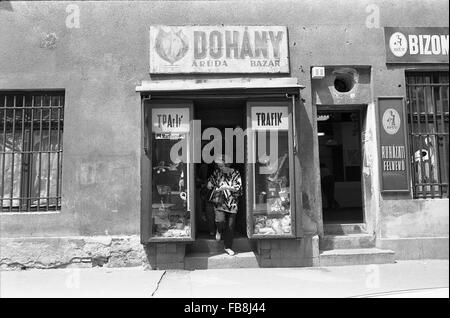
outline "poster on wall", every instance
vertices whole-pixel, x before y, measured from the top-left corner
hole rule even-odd
[[[150,74],[214,73],[289,73],[288,44],[287,26],[226,26],[222,25],[212,26],[184,26],[154,25],[150,28]]]
[[[384,27],[385,39],[386,63],[449,63],[449,58],[448,54],[449,48],[449,27]]]
[[[410,192],[410,186],[409,161],[406,126],[407,125],[404,106],[404,97],[378,97],[378,109],[379,153],[381,188],[381,192]]]

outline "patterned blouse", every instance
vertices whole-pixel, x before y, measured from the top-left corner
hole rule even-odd
[[[234,188],[237,191],[223,190],[222,192],[224,196],[223,204],[215,204],[215,209],[231,213],[237,213],[238,205],[238,198],[242,193],[242,183],[240,174],[237,170],[233,169],[229,173],[225,173],[219,169],[215,169],[213,173],[210,177],[208,181],[213,185],[213,189],[217,189],[224,185]]]

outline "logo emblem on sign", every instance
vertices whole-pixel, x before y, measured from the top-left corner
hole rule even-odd
[[[393,108],[389,108],[388,110],[387,108],[383,114],[382,121],[383,127],[386,132],[387,133],[391,135],[396,134],[400,128],[401,123],[401,119],[399,113],[394,109]]]
[[[389,42],[389,46],[391,51],[395,56],[400,57],[404,56],[405,55],[407,51],[408,45],[406,37],[403,33],[399,32],[396,32],[391,35]]]
[[[172,28],[168,33],[162,29],[160,29],[155,41],[155,49],[158,55],[164,60],[168,62],[173,65],[176,62],[182,59],[186,54],[189,48],[187,39],[180,29],[177,33]]]

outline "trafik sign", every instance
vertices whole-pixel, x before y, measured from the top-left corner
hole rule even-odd
[[[287,28],[282,26],[169,26],[157,25],[150,27],[150,73],[163,74],[174,73],[289,73]]]
[[[449,48],[449,31],[448,27],[384,27],[385,37],[386,63],[449,63],[449,58],[448,54]]]

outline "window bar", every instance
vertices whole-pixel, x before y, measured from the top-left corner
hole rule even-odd
[[[417,137],[412,133],[412,141],[414,151],[413,156],[413,160],[412,160],[414,167],[413,172],[414,170],[414,195],[419,197],[421,187],[417,185],[423,181],[419,177],[420,162],[415,163],[415,153],[417,146]],[[410,94],[411,100],[415,102],[410,104],[410,109],[411,119],[412,123],[411,132],[416,132],[418,124],[414,119],[417,119],[417,115],[414,114],[414,103],[416,106],[419,102],[417,94],[417,89],[413,89],[411,86],[410,90]],[[416,83],[416,76],[410,78],[412,82]]]
[[[43,112],[43,105],[44,95],[41,95],[41,104],[40,113],[39,132],[39,151],[38,155],[39,159],[39,174],[37,174],[38,184],[38,197],[40,197],[41,193],[41,173],[42,149],[42,132]],[[41,199],[38,199],[37,211],[40,211],[41,208],[40,203]]]
[[[50,161],[51,153],[51,128],[52,102],[52,96],[49,97],[50,105],[49,112],[48,117],[49,115],[48,126],[48,146],[47,151],[48,149],[47,155],[48,159],[47,174],[47,194],[46,192],[47,200],[46,198],[47,204],[47,211],[49,211],[50,203],[50,183],[51,159]]]
[[[14,95],[13,100],[13,105],[12,132],[12,158],[11,162],[12,166],[11,167],[11,179],[10,200],[10,205],[9,210],[11,213],[13,205],[14,187],[14,174],[15,154],[15,126],[16,108],[15,110],[16,104],[16,95]]]
[[[4,171],[5,171],[6,151],[6,126],[7,124],[6,119],[7,107],[6,109],[7,101],[7,97],[5,94],[4,98],[4,102],[3,111],[4,111],[3,118],[3,141],[2,146],[3,144],[2,151],[2,174],[1,195],[1,208],[3,211],[4,201],[4,190],[5,176]]]
[[[32,204],[33,203],[31,198],[32,194],[33,184],[33,175],[34,161],[35,153],[34,155],[33,150],[34,144],[33,146],[34,138],[34,121],[35,101],[35,97],[33,94],[32,98],[31,107],[32,105],[31,112],[31,119],[29,143],[28,149],[31,150],[29,155],[28,158],[29,172],[28,179],[28,198],[27,200],[28,210],[31,210]]]
[[[420,101],[419,98],[418,93],[418,89],[420,89],[416,87],[415,89],[412,89],[412,93],[414,96],[415,103],[414,105],[416,109],[411,109],[412,112],[415,120],[414,123],[415,123],[413,132],[414,131],[418,131],[419,122],[418,121],[420,120],[419,115],[416,111],[419,107],[418,105]],[[423,190],[421,174],[421,168],[420,153],[418,160],[417,159],[416,176],[416,196],[420,196],[421,195]],[[419,142],[420,136],[421,135],[417,136],[414,136],[414,143],[415,147],[420,150]],[[418,83],[418,76],[413,76],[414,83]]]
[[[430,135],[429,123],[428,119],[429,115],[428,111],[429,109],[428,101],[427,96],[428,98],[427,90],[428,86],[423,85],[424,99],[424,108],[425,130],[425,137],[427,141],[428,159],[428,172],[429,178],[428,182],[431,183],[435,183],[432,166],[433,163],[431,159],[431,153],[432,147]],[[434,190],[434,186],[430,185],[429,190],[430,188],[431,197],[434,198],[435,196]]]
[[[21,155],[20,153],[21,161],[21,166],[20,187],[20,209],[23,209],[23,201],[24,193],[22,192],[23,184],[22,185],[24,178],[23,179],[24,173],[24,155],[23,153],[25,144],[24,140],[25,122],[25,109],[22,109],[22,128],[21,126],[22,134]],[[23,95],[23,101],[22,103],[25,108],[26,101],[26,97],[27,96]]]
[[[423,140],[421,135],[419,135],[419,159],[418,163],[420,171],[420,177],[419,184],[423,187],[419,187],[419,195],[424,195],[424,188],[423,184],[425,183],[424,180],[424,175],[425,177],[424,171],[422,157]],[[419,90],[417,89],[415,90],[417,115],[418,120],[417,121],[417,128],[416,126],[418,132],[421,133],[421,121],[420,108],[419,104],[420,104],[419,94]]]
[[[448,131],[447,134],[443,135],[443,151],[444,161],[442,166],[444,171],[444,175],[446,179],[445,182],[447,182],[447,187],[446,192],[448,197],[449,191],[448,183],[447,164],[448,160],[447,156],[448,138]],[[441,86],[440,88],[439,86],[439,96],[441,103],[441,111],[442,109],[441,117],[441,121],[443,132],[445,133],[445,126],[446,128],[444,117],[445,117],[445,113],[443,96],[442,91],[445,86]],[[447,99],[448,97],[448,92],[447,93]],[[447,85],[447,89],[448,91],[448,86]],[[448,104],[448,99],[447,102]]]
[[[409,128],[410,138],[412,145],[412,149],[415,149],[415,136],[413,135],[414,129],[414,123],[413,106],[414,98],[413,100],[413,95],[412,93],[413,89],[411,86],[407,86],[408,88],[409,103],[408,104],[408,111],[410,119],[410,123]],[[411,160],[412,170],[411,168],[412,173],[413,189],[413,196],[416,196],[417,190],[417,184],[416,179],[417,181],[417,175],[415,162],[414,153],[413,154],[413,159]]]
[[[421,73],[421,80],[422,86],[421,86],[423,94],[423,98],[422,102],[420,106],[421,107],[419,117],[420,115],[420,131],[421,149],[425,149],[428,153],[428,170],[427,168],[427,163],[421,156],[422,162],[422,168],[424,172],[424,176],[426,176],[425,183],[426,185],[424,193],[424,197],[429,197],[431,192],[431,187],[430,185],[432,181],[429,169],[430,165],[430,150],[426,142],[428,129],[427,128],[427,115],[426,110],[427,112],[426,89],[426,83],[428,78],[426,73]],[[422,115],[424,120],[422,122]],[[427,176],[427,169],[429,174]]]
[[[56,208],[58,208],[60,201],[59,197],[60,195],[60,136],[61,132],[60,127],[60,121],[61,111],[60,113],[61,107],[61,96],[59,96],[58,99],[58,106],[57,127],[57,162],[56,191]]]
[[[435,87],[431,87],[431,94],[433,118],[434,138],[433,137],[435,144],[435,166],[436,164],[435,174],[437,178],[436,182],[441,185],[437,186],[437,195],[438,197],[442,197],[442,186],[441,186],[442,183],[440,171],[440,164],[439,160],[440,156],[439,141],[439,127],[437,119],[437,112],[438,112],[435,93],[434,91]]]

